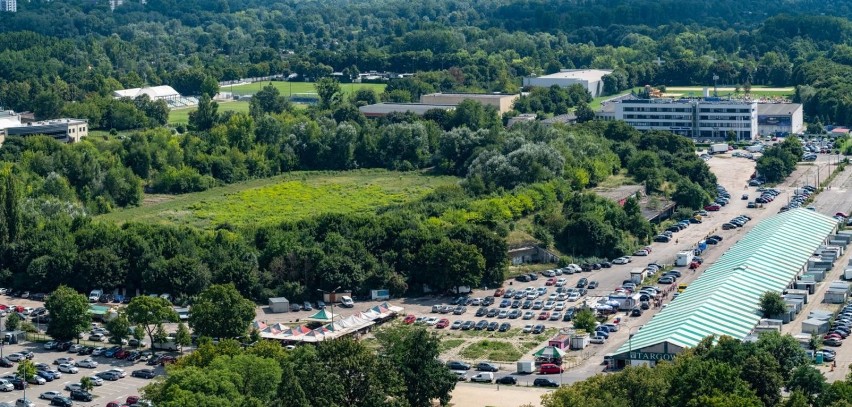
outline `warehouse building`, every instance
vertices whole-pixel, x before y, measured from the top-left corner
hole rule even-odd
[[[367,105],[359,107],[359,111],[367,117],[383,117],[393,113],[412,113],[419,116],[423,116],[427,111],[437,109],[451,111],[455,109],[456,105],[450,104],[435,104],[413,103],[379,103],[377,104]]]
[[[501,115],[511,110],[515,101],[521,96],[517,94],[510,94],[492,93],[488,94],[466,93],[433,93],[420,96],[420,103],[424,104],[447,105],[457,105],[466,100],[472,100],[487,106],[492,106],[496,108]]]
[[[835,219],[800,207],[762,221],[725,253],[682,293],[640,329],[612,355],[616,368],[628,365],[653,365],[662,360],[671,360],[684,349],[696,346],[703,338],[710,336],[728,336],[741,340],[750,335],[760,320],[759,299],[767,291],[781,292],[792,285],[798,275],[806,271],[809,259],[839,225]]]
[[[152,100],[176,100],[181,98],[181,95],[174,89],[170,86],[165,85],[163,86],[159,86],[118,90],[113,92],[113,98],[127,98],[134,99],[139,96],[146,95]]]
[[[803,116],[803,109],[802,104],[792,103],[758,103],[758,128],[760,136],[785,136],[789,134],[799,134],[804,131]]]
[[[564,69],[557,73],[536,77],[523,78],[523,87],[549,87],[555,85],[562,87],[568,87],[574,84],[581,84],[588,90],[592,97],[597,97],[602,95],[603,89],[602,77],[606,75],[611,74],[613,70],[589,69]]]
[[[86,120],[64,118],[58,119],[34,122],[23,124],[16,126],[5,128],[5,136],[20,136],[41,135],[48,136],[61,141],[70,142],[79,142],[84,137],[88,136],[88,124]]]

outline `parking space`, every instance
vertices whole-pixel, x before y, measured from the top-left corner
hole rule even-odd
[[[152,369],[159,375],[164,374],[164,368],[160,366],[147,366],[143,360],[135,362],[99,356],[80,356],[67,352],[45,350],[40,343],[29,343],[25,344],[7,345],[1,347],[4,355],[17,352],[29,351],[34,353],[32,361],[37,364],[41,363],[49,365],[53,369],[58,368],[53,362],[59,358],[73,358],[77,361],[90,358],[98,362],[98,366],[94,368],[77,367],[78,373],[61,373],[61,377],[41,385],[30,384],[26,390],[26,397],[32,401],[38,406],[49,406],[49,400],[39,399],[39,395],[45,392],[52,391],[58,392],[65,396],[69,396],[71,392],[65,389],[68,384],[79,383],[82,377],[94,375],[100,372],[116,368],[123,369],[127,376],[114,381],[104,380],[101,386],[95,386],[91,392],[94,398],[91,402],[79,401],[74,402],[74,406],[103,406],[112,401],[119,401],[121,405],[127,400],[128,396],[138,396],[140,388],[148,384],[151,380],[131,376],[132,371],[145,368]],[[10,392],[0,393],[0,402],[13,403],[24,395],[24,390],[15,390]],[[0,368],[0,376],[14,374],[17,368],[17,363],[14,367],[6,368]]]

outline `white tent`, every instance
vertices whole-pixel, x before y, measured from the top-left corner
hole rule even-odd
[[[159,86],[140,88],[134,88],[114,91],[112,95],[116,98],[130,98],[132,99],[142,95],[147,95],[151,100],[166,99],[176,99],[182,96],[174,89],[170,86],[164,84],[163,86]]]

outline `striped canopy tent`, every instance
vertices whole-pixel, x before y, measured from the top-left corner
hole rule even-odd
[[[252,328],[261,331],[267,327],[267,324],[261,321],[253,321],[252,324]]]
[[[550,358],[548,359],[562,358],[566,352],[554,346],[546,346],[541,349],[532,355],[538,358]]]
[[[339,318],[339,314],[333,314],[330,310],[326,309],[322,309],[316,313],[304,319],[304,320],[326,323],[331,322]]]
[[[762,317],[759,307],[760,297],[767,291],[782,292],[804,268],[808,260],[838,224],[835,219],[800,207],[772,217],[761,222],[726,252],[682,293],[664,309],[643,326],[632,338],[618,349],[616,355],[660,344],[672,345],[676,348],[694,347],[706,336],[729,336],[740,340],[749,335]]]

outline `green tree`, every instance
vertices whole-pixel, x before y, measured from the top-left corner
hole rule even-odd
[[[780,373],[780,365],[772,356],[765,352],[761,352],[756,355],[748,358],[742,363],[741,378],[747,382],[757,395],[763,402],[766,407],[773,407],[778,405],[781,399],[780,391],[784,384],[784,380]]]
[[[207,75],[202,82],[199,90],[201,95],[206,95],[212,98],[219,92],[219,86],[218,82],[214,76]]]
[[[672,200],[680,206],[694,209],[698,209],[704,206],[705,203],[709,201],[706,191],[697,184],[687,179],[682,179],[678,181],[675,192],[671,196]]]
[[[183,353],[185,347],[191,345],[192,341],[191,335],[189,330],[186,325],[182,321],[178,325],[177,330],[175,336],[175,342],[181,349],[181,353]]]
[[[83,376],[80,380],[80,385],[82,390],[89,392],[91,392],[94,387],[94,383],[91,377],[87,376]]]
[[[575,110],[575,114],[577,118],[577,123],[582,123],[590,121],[595,119],[595,112],[591,109],[587,103],[581,103],[576,106]]]
[[[320,100],[320,107],[324,109],[330,109],[338,103],[339,103],[342,93],[340,85],[335,79],[325,77],[327,78],[322,78],[315,83],[315,87]]]
[[[199,100],[198,107],[196,110],[189,113],[189,126],[192,130],[201,131],[205,131],[210,129],[215,125],[219,118],[218,109],[218,103],[212,100],[210,96],[204,93]]]
[[[197,335],[215,338],[233,338],[240,337],[246,334],[249,325],[255,316],[255,304],[242,296],[232,283],[224,285],[212,285],[200,293],[190,311],[189,325]]]
[[[114,343],[121,344],[123,339],[126,339],[130,334],[131,324],[127,316],[125,311],[122,309],[118,311],[118,315],[107,321],[104,327],[110,332],[110,340]]]
[[[760,297],[759,306],[765,317],[770,317],[782,314],[786,311],[787,307],[782,296],[777,292],[771,291],[767,291]]]
[[[7,318],[5,323],[5,327],[7,331],[13,331],[18,330],[21,322],[21,317],[16,313],[11,313]]]
[[[441,405],[447,405],[449,401],[449,394],[455,387],[456,379],[438,359],[439,355],[440,339],[438,335],[427,331],[422,327],[399,326],[377,332],[376,336],[383,348],[383,353],[401,374],[405,387],[405,396],[410,407],[428,407],[433,405],[432,401],[436,399],[440,400]]]
[[[281,95],[279,90],[271,84],[269,84],[253,95],[250,101],[249,107],[250,115],[256,119],[267,113],[274,114],[282,113],[290,108],[289,100],[285,96]]]
[[[154,337],[154,333],[157,328],[162,328],[162,322],[178,322],[178,316],[169,302],[165,299],[157,297],[143,296],[138,296],[133,298],[126,308],[127,317],[131,323],[144,327],[148,334],[153,352]]]
[[[800,391],[810,400],[814,399],[816,395],[820,394],[823,390],[825,385],[825,378],[820,371],[810,366],[805,365],[797,368],[793,371],[790,379],[787,384],[788,391]]]
[[[63,285],[58,287],[49,297],[45,302],[45,307],[51,316],[51,322],[48,326],[46,333],[57,340],[70,340],[78,337],[78,334],[85,331],[90,327],[91,321],[91,317],[89,313],[89,303],[87,298],[83,295],[68,287]]]
[[[161,347],[169,341],[169,337],[162,323],[158,323],[152,337],[152,344],[151,349],[153,350],[155,348],[154,344],[160,344]]]
[[[34,364],[31,360],[27,359],[22,359],[19,363],[16,371],[18,377],[22,379],[26,383],[36,375],[36,369]],[[23,391],[23,398],[26,399],[26,388],[29,387],[25,384]]]
[[[597,325],[597,321],[593,312],[587,309],[583,309],[577,313],[574,317],[573,324],[577,329],[581,329],[587,332],[592,333]]]

